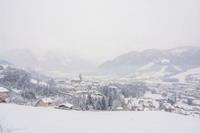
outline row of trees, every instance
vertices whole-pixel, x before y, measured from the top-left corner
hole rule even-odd
[[[125,103],[125,102],[124,98],[129,97],[139,97],[144,95],[146,89],[144,85],[128,85],[123,86],[119,85],[115,85],[115,87],[108,85],[109,86],[104,86],[97,88],[96,92],[98,92],[99,93],[89,92],[91,91],[81,93],[79,94],[75,94],[71,101],[73,104],[81,108],[81,110],[114,110],[118,108],[119,107],[121,107],[125,109],[127,106]]]

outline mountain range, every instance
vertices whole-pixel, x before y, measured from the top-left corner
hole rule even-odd
[[[187,47],[181,47],[165,50],[158,50],[154,49],[146,50],[139,52],[135,51],[131,52],[121,55],[114,59],[106,62],[99,66],[98,70],[102,73],[105,74],[126,75],[126,76],[138,79],[153,79],[151,78],[160,79],[167,79],[176,75],[190,70],[199,68],[200,66],[200,47],[195,47],[189,46]]]
[[[199,74],[200,78],[200,47],[187,46],[189,47],[180,47],[166,50],[162,50],[152,49],[141,51],[133,51],[119,56],[112,60],[106,62],[100,65],[96,69],[96,74],[107,75],[115,75],[123,77],[127,77],[132,79],[145,80],[153,80],[151,79],[166,81],[184,81],[188,77],[195,77]],[[88,61],[76,56],[66,56],[65,54],[52,52],[48,52],[42,55],[43,56],[38,56],[29,50],[13,50],[11,51],[4,51],[0,53],[0,64],[15,65],[16,67],[23,68],[32,72],[38,72],[42,74],[48,74],[52,76],[57,76],[60,74],[66,75],[70,73],[74,73],[76,74],[83,72],[94,72],[95,65]]]

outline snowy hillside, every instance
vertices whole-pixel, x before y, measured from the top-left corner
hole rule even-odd
[[[187,71],[177,74],[171,77],[174,78],[175,78],[179,80],[179,82],[187,82],[187,80],[191,80],[189,78],[195,78],[195,76],[197,81],[198,80],[200,79],[200,67],[198,67],[196,68],[187,70]],[[194,79],[192,79],[194,80],[196,80]]]
[[[156,50],[154,49],[150,50],[146,50],[139,52],[135,52],[135,51],[125,54],[122,55],[114,59],[115,60],[108,61],[102,64],[99,68],[100,71],[109,73],[126,74],[133,73],[145,68],[145,70],[148,65],[148,69],[154,71],[158,66],[163,65],[164,65],[170,68],[168,71],[170,71],[169,72],[173,70],[175,72],[196,67],[200,65],[199,59],[200,55],[200,48],[198,47],[178,47],[180,48],[176,48],[167,50]]]
[[[134,132],[141,133],[170,133],[198,133],[200,130],[200,119],[174,114],[167,113],[163,112],[90,112],[68,111],[58,110],[50,108],[38,108],[30,107],[8,104],[0,104],[0,121],[3,127],[6,128],[13,129],[13,133],[48,133],[65,133],[67,132],[74,133],[130,133]]]
[[[99,66],[99,71],[104,74],[107,73],[105,74],[124,75],[130,77],[133,79],[137,79],[146,80],[152,79],[164,81],[183,81],[180,76],[172,77],[175,75],[189,71],[192,69],[198,70],[196,68],[200,67],[200,61],[199,63],[200,53],[200,47],[178,47],[180,48],[176,48],[167,50],[156,50],[154,49],[150,50],[146,50],[139,52],[135,52],[135,51],[125,54],[122,55],[114,59],[115,60],[108,61]],[[199,68],[198,71],[194,71],[200,73]],[[180,75],[184,75],[186,74],[182,74]]]
[[[152,62],[151,62],[139,68],[137,71],[130,74],[129,73],[127,77],[131,77],[135,79],[141,79],[145,80],[144,79],[148,80],[152,79],[161,80],[166,77],[168,77],[172,75],[177,74],[183,71],[182,70],[179,66],[174,65],[170,63],[170,60],[166,59],[161,59],[163,60],[159,60]]]

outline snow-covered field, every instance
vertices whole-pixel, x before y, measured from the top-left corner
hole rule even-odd
[[[196,133],[200,133],[200,119],[181,115],[163,112],[93,112],[71,111],[59,110],[50,108],[34,107],[22,106],[10,104],[0,104],[0,123],[5,128],[13,129],[13,133],[74,133],[135,133]]]

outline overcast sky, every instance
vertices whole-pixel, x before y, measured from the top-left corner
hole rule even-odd
[[[29,48],[30,49],[41,52],[50,50],[57,51],[62,51],[66,53],[73,53],[85,58],[91,59],[98,62],[110,59],[122,53],[125,53],[134,50],[139,50],[153,48],[161,49],[187,45],[200,45],[200,0],[0,0],[0,43],[1,49]]]

